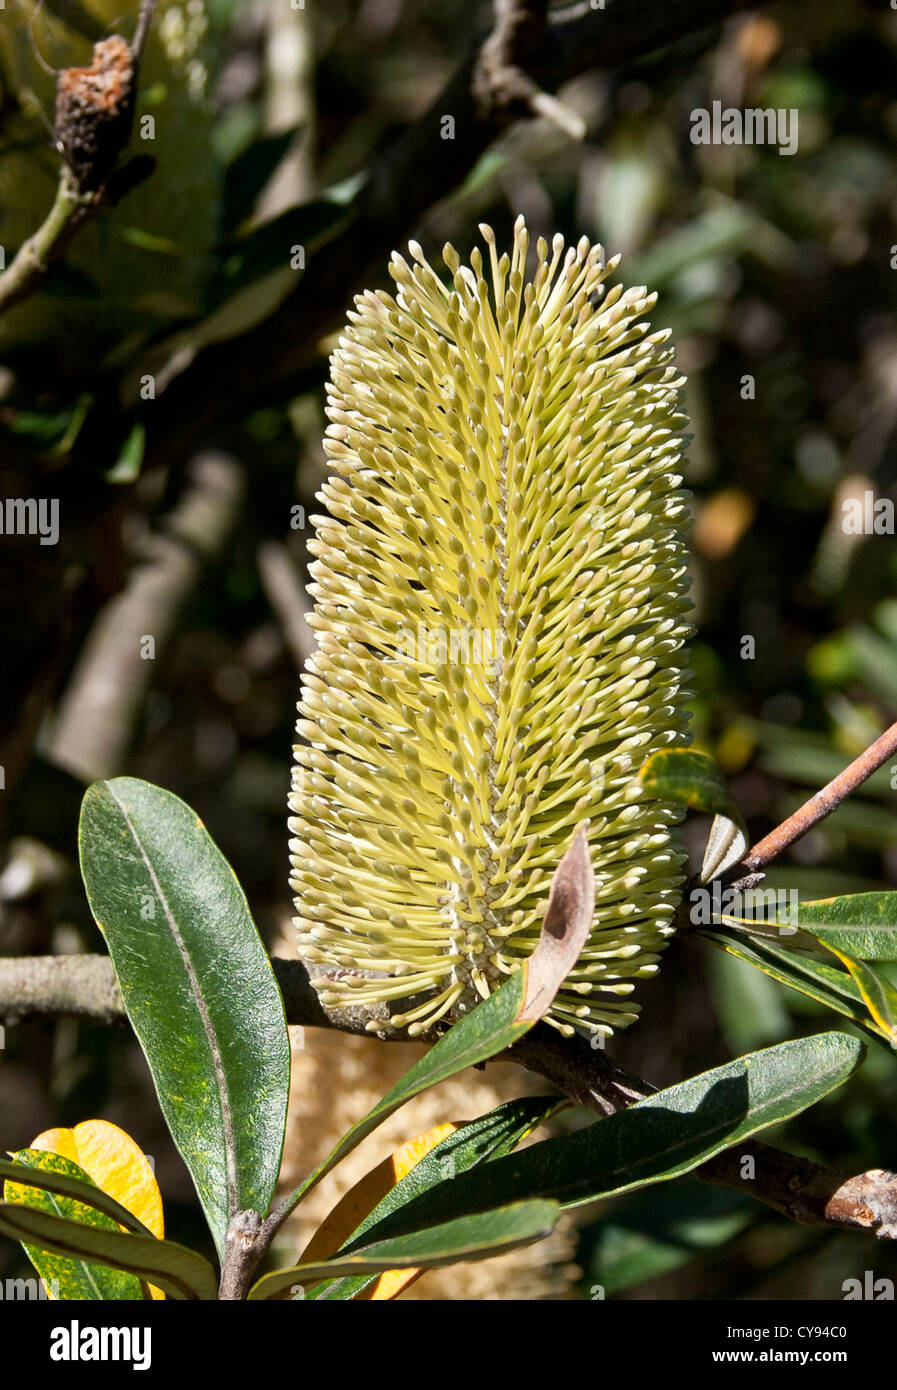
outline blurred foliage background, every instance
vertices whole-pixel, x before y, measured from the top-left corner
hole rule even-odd
[[[289,250],[304,245],[312,278],[315,249],[340,233],[375,149],[421,115],[489,22],[489,8],[463,1],[339,0],[294,11],[284,0],[161,0],[147,52],[137,113],[156,117],[153,177],[83,232],[48,288],[0,320],[0,451],[6,496],[59,496],[60,545],[4,537],[0,610],[5,651],[0,949],[6,955],[103,949],[76,876],[75,825],[84,782],[124,771],[167,785],[194,805],[241,877],[266,940],[289,951],[286,804],[298,671],[311,639],[303,624],[307,522],[322,475],[323,385],[330,339],[309,344],[310,370],[209,435],[199,457],[166,459],[164,438],[144,466],[155,406],[138,388],[149,372],[159,388],[205,344],[260,322],[296,283]],[[580,74],[559,93],[588,125],[580,144],[541,119],[515,123],[412,229],[429,254],[449,239],[464,253],[484,219],[504,238],[521,211],[535,235],[587,236],[624,255],[619,277],[660,291],[653,323],[673,328],[693,428],[685,478],[694,495],[694,736],[724,767],[755,837],[783,818],[897,718],[897,548],[893,537],[844,534],[844,499],[897,496],[897,269],[897,15],[886,0],[796,0],[744,12],[614,71]],[[868,1238],[791,1225],[740,1195],[682,1179],[585,1215],[569,1297],[841,1299],[843,1280],[871,1269],[897,1280],[897,1252]],[[139,1051],[120,1033],[63,1020],[10,1027],[0,1059],[0,1132],[4,1149],[23,1146],[41,1129],[103,1113],[154,1153],[174,1239],[203,1242],[186,1174],[163,1132]],[[677,938],[657,979],[641,987],[642,1020],[612,1048],[620,1062],[665,1085],[743,1051],[836,1022],[749,968]],[[48,134],[54,79],[41,68],[88,62],[93,39],[133,27],[119,0],[45,0],[28,32],[32,0],[9,0],[0,18],[0,241],[9,255],[47,212],[59,163]],[[769,881],[812,898],[897,884],[897,768],[885,767],[774,869]],[[880,1048],[848,1088],[791,1124],[777,1142],[851,1170],[897,1166],[897,1081],[893,1058]],[[798,108],[799,150],[692,144],[690,113],[717,100],[725,107]],[[17,1253],[2,1248],[0,1273],[21,1272]],[[155,637],[154,660],[140,660],[138,637]],[[685,828],[696,856],[707,824]],[[396,206],[397,244],[410,232]]]

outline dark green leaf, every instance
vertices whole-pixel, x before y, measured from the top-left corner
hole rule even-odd
[[[869,1022],[860,991],[847,973],[812,956],[782,947],[752,930],[749,934],[731,931],[699,932],[701,938],[738,959],[759,969],[772,978],[841,1014],[859,1027],[867,1028]]]
[[[81,866],[91,908],[108,945],[127,1011],[150,1065],[162,1111],[192,1176],[221,1256],[229,1217],[244,1208],[266,1213],[279,1175],[289,1086],[290,1052],[281,996],[239,882],[194,812],[173,794],[136,779],[122,778],[92,786],[85,795],[80,824]]]
[[[7,426],[13,434],[23,437],[30,446],[60,456],[70,449],[81,430],[93,399],[89,393],[83,393],[69,407],[62,411],[45,414],[34,411],[20,410],[10,410]]]
[[[354,215],[351,210],[337,203],[322,199],[289,209],[235,240],[227,249],[223,272],[210,293],[208,308],[213,308],[251,284],[278,270],[290,270],[294,247],[303,247],[307,264],[311,255],[323,245]]]
[[[296,1286],[334,1274],[346,1275],[383,1272],[400,1268],[432,1268],[455,1263],[489,1258],[542,1238],[551,1232],[559,1211],[556,1202],[540,1200],[509,1205],[444,1223],[432,1228],[369,1244],[350,1255],[337,1257],[333,1260],[276,1271],[262,1278],[250,1291],[249,1298],[254,1300],[275,1299],[295,1290]]]
[[[568,1208],[686,1173],[726,1148],[807,1108],[841,1084],[858,1066],[865,1052],[862,1042],[845,1034],[833,1032],[788,1042],[753,1053],[660,1092],[571,1136],[550,1139],[461,1175],[420,1196],[365,1233],[364,1240],[382,1239],[437,1223],[447,1213],[484,1211],[495,1205],[541,1197],[552,1197]]]
[[[175,1243],[111,1229],[102,1229],[8,1202],[1,1202],[0,1207],[0,1232],[17,1240],[39,1245],[42,1250],[67,1257],[82,1258],[109,1266],[158,1287],[176,1300],[194,1299],[211,1300],[217,1298],[217,1281],[211,1265],[197,1253]]]

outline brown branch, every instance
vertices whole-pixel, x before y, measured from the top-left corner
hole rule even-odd
[[[859,1174],[843,1173],[761,1143],[746,1143],[720,1154],[694,1171],[700,1179],[748,1194],[794,1221],[812,1225],[830,1225],[877,1234],[880,1238],[897,1239],[897,1175],[878,1169]],[[71,1017],[102,1024],[125,1023],[126,1017],[109,957],[97,955],[50,957],[0,958],[0,1020],[10,1026],[39,1016]],[[629,1073],[583,1038],[562,1038],[545,1025],[539,1025],[497,1060],[510,1060],[545,1078],[577,1103],[603,1116],[617,1111],[652,1093],[656,1088]],[[288,1023],[312,1027],[336,1027],[321,1006],[305,966],[300,961],[274,958],[272,962],[284,999]],[[341,1017],[341,1030],[364,1034],[369,1014],[361,1013],[357,1019]],[[744,1177],[747,1158],[753,1159],[753,1177]],[[241,1265],[235,1254],[237,1274]]]
[[[491,143],[521,112],[520,90],[500,80],[501,73],[519,67],[542,94],[585,71],[615,68],[721,21],[736,11],[756,7],[750,0],[609,0],[605,11],[581,2],[549,13],[538,42],[531,41],[527,27],[499,20],[491,35],[482,35],[426,113],[400,136],[373,151],[365,185],[352,207],[353,215],[344,230],[309,259],[308,270],[275,312],[252,330],[203,350],[152,406],[147,463],[167,463],[193,450],[197,443],[259,401],[292,387],[321,360],[320,341],[340,326],[355,293],[384,281],[389,254],[411,234],[423,214],[462,183]],[[442,139],[442,120],[449,114],[455,121],[455,139]]]
[[[845,769],[749,851],[738,867],[753,872],[763,868],[833,811],[889,758],[897,754],[897,722],[885,732]]]
[[[139,61],[149,31],[156,5],[156,0],[140,0],[140,6],[134,34],[130,47],[135,64]]]
[[[710,1183],[735,1189],[754,1197],[793,1221],[805,1225],[833,1225],[860,1232],[873,1233],[880,1239],[897,1240],[897,1175],[881,1168],[854,1175],[840,1173],[803,1157],[791,1154],[765,1144],[753,1143],[725,1151],[696,1170],[696,1176]],[[754,1178],[743,1177],[744,1161],[748,1156],[754,1159]]]
[[[721,1153],[693,1171],[701,1180],[751,1196],[796,1222],[811,1225],[834,1225],[876,1234],[882,1239],[897,1239],[897,1174],[878,1169],[855,1175],[834,1170],[759,1142],[746,1142]],[[516,1061],[550,1081],[577,1103],[604,1115],[619,1110],[652,1093],[656,1088],[624,1071],[581,1038],[562,1039],[546,1028],[533,1030],[502,1057]]]
[[[225,1256],[222,1268],[218,1296],[221,1301],[246,1300],[255,1269],[265,1253],[275,1233],[256,1211],[250,1209],[239,1212],[231,1219],[225,1237]]]
[[[545,37],[548,11],[547,0],[494,0],[495,20],[493,30],[480,49],[472,74],[471,91],[477,109],[487,118],[496,110],[519,115],[545,116],[573,139],[582,139],[587,128],[579,116],[540,88],[528,69],[538,64],[539,49]]]

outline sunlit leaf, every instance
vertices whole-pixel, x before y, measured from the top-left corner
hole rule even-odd
[[[158,1238],[164,1237],[164,1221],[161,1195],[151,1164],[135,1141],[115,1124],[101,1120],[83,1121],[72,1129],[55,1129],[44,1132],[32,1142],[31,1148],[61,1155],[75,1162],[99,1188],[106,1192],[140,1220],[150,1233]],[[154,1297],[163,1297],[161,1291],[153,1289]]]
[[[222,1259],[229,1216],[247,1208],[266,1214],[279,1173],[289,1085],[290,1055],[282,999],[268,958],[235,875],[195,813],[175,795],[138,779],[121,778],[93,785],[84,796],[79,835],[82,871],[91,908],[106,939],[127,1011],[147,1059],[169,1129],[189,1169]]]
[[[897,891],[852,894],[798,904],[797,920],[800,928],[828,945],[847,952],[862,960],[897,960]]]
[[[12,1159],[0,1159],[0,1177],[12,1183],[35,1188],[68,1198],[97,1210],[112,1218],[116,1225],[138,1234],[153,1235],[140,1220],[107,1193],[98,1188],[86,1174],[64,1158],[61,1166],[44,1163],[45,1154],[25,1148],[17,1152]],[[36,1159],[33,1154],[41,1154]]]

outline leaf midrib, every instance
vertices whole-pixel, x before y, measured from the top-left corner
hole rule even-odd
[[[92,1270],[90,1264],[82,1258],[76,1262],[81,1266],[89,1286],[93,1289],[97,1300],[103,1301],[103,1295],[97,1283]],[[65,1213],[61,1210],[56,1194],[49,1192],[48,1197],[56,1215],[65,1220]]]
[[[728,1128],[728,1122],[724,1117],[708,1125],[698,1137],[705,1140],[702,1155],[694,1159],[677,1159],[676,1155],[686,1150],[690,1140],[686,1138],[675,1140],[650,1156],[650,1162],[661,1158],[665,1163],[667,1173],[684,1161],[692,1168],[699,1166],[706,1158],[706,1146],[711,1147],[722,1139],[726,1141],[720,1146],[725,1148],[772,1124],[786,1121],[797,1111],[789,1110],[778,1119],[765,1120],[766,1115],[783,1103],[787,1109],[792,1100],[805,1093],[808,1088],[797,1078],[794,1084],[785,1091],[779,1091],[769,1099],[760,1101],[754,1106],[750,1106],[734,1132]],[[844,1067],[834,1058],[827,1067],[814,1078],[814,1085],[822,1083],[826,1088],[815,1099],[821,1099],[831,1088],[831,1084]],[[633,1171],[631,1159],[610,1169],[608,1174],[610,1178]],[[624,1113],[632,1113],[636,1110],[661,1109],[659,1105],[645,1105]],[[608,1196],[624,1189],[609,1188],[598,1196]],[[563,1203],[564,1199],[559,1188],[551,1194]],[[642,1183],[646,1179],[635,1177],[632,1186]],[[582,1184],[571,1183],[572,1192]],[[597,1200],[592,1196],[585,1200]]]
[[[201,1019],[212,1059],[222,1116],[228,1196],[228,1212],[232,1217],[239,1209],[235,1161],[235,1131],[222,1058],[216,1034],[212,1025],[209,1009],[183,938],[154,868],[125,806],[108,783],[107,789],[118,807],[143,861],[163,910],[174,941],[182,959],[196,1007]]]

